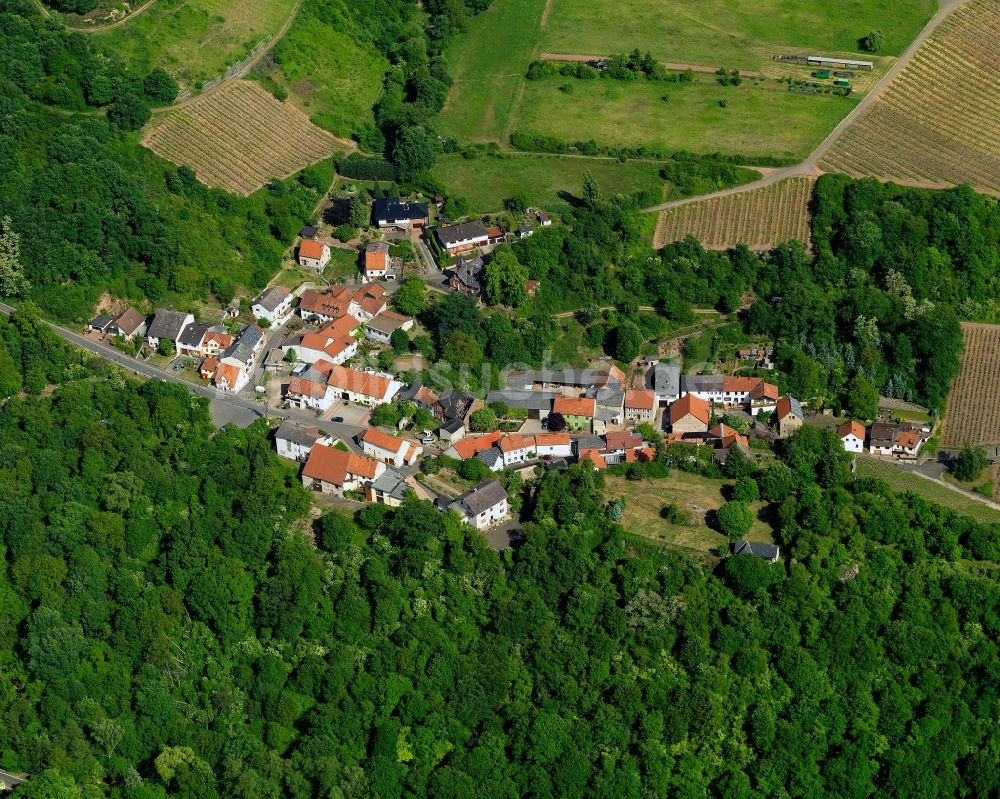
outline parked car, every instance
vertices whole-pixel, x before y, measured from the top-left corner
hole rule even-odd
[[[331,418],[331,422],[336,423],[344,423],[344,417],[340,416],[334,416],[332,417]]]

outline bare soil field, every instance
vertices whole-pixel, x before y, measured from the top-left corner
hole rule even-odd
[[[833,146],[819,164],[822,169],[854,175],[894,179],[930,186],[968,183],[981,190],[1000,193],[1000,95],[996,87],[1000,61],[1000,6],[993,0],[976,0],[950,14],[871,108],[866,111]]]
[[[159,155],[175,163],[190,166],[204,184],[247,196],[264,185],[272,178],[284,178],[343,149],[342,143],[331,134],[314,125],[306,116],[289,105],[280,102],[256,83],[245,81],[231,81],[156,119],[147,128],[141,142]]]
[[[964,352],[961,361],[961,368],[949,394],[941,441],[941,445],[946,448],[962,447],[966,442],[976,445],[1000,445],[1000,325],[973,323],[963,323]]]
[[[755,250],[770,249],[786,240],[797,239],[807,245],[811,245],[808,205],[812,192],[813,178],[795,177],[767,187],[684,205],[660,212],[653,243],[656,249],[692,234],[707,248],[726,249],[742,243]]]

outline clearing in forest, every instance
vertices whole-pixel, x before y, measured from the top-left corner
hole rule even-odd
[[[941,441],[943,448],[958,448],[968,442],[974,445],[1000,445],[1000,325],[973,323],[962,323],[964,350],[961,360],[961,366],[948,397]]]
[[[793,239],[803,242],[807,247],[811,246],[809,206],[814,179],[806,177],[795,177],[766,187],[680,206],[660,212],[653,245],[658,248],[691,235],[698,239],[705,247],[713,249],[727,249],[742,243],[755,250],[770,249],[783,242]]]
[[[997,92],[997,75],[1000,70],[1000,6],[993,0],[976,0],[952,12],[875,102],[836,142],[819,164],[825,170],[932,185],[968,183],[980,189],[1000,193],[1000,96]]]
[[[159,155],[175,163],[189,166],[204,184],[247,196],[273,178],[284,178],[343,149],[343,145],[334,136],[312,124],[307,117],[289,105],[280,102],[256,83],[245,81],[231,81],[177,109],[167,113],[149,125],[141,142]]]
[[[158,0],[148,10],[119,26],[93,35],[97,48],[116,54],[135,72],[143,75],[155,66],[161,66],[173,75],[184,89],[194,89],[223,72],[227,67],[240,61],[262,40],[277,33],[296,6],[296,0]]]

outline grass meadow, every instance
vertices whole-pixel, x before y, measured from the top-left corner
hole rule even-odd
[[[571,204],[560,195],[564,192],[580,197],[584,172],[588,171],[594,176],[605,195],[633,192],[662,186],[658,164],[646,161],[628,161],[623,163],[609,159],[596,159],[549,155],[513,155],[503,158],[486,158],[466,159],[458,155],[440,156],[433,172],[453,193],[468,198],[473,213],[484,213],[501,210],[504,199],[519,191],[527,191],[533,204],[561,213],[571,210]]]
[[[158,0],[149,10],[118,27],[92,35],[98,48],[115,53],[133,70],[143,74],[155,66],[161,66],[173,75],[184,89],[192,89],[221,73],[228,66],[241,60],[266,36],[276,34],[295,6],[295,0]]]
[[[745,82],[739,87],[720,86],[712,76],[699,76],[690,83],[669,84],[641,81],[583,80],[553,76],[541,80],[526,81],[521,104],[515,116],[514,129],[520,132],[551,135],[567,141],[594,139],[601,145],[639,146],[644,144],[669,151],[686,149],[693,152],[762,155],[800,159],[806,156],[857,103],[851,97],[791,94],[778,82]]]
[[[885,53],[898,56],[936,10],[935,0],[843,0],[834,4],[809,0],[758,0],[749,3],[730,0],[623,0],[554,0],[541,37],[541,51],[571,54],[610,54],[640,48],[667,62],[754,69],[784,47],[814,49],[819,55],[829,51],[858,52],[858,39],[876,28],[886,33]]]

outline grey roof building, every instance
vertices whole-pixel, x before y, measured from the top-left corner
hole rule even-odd
[[[223,353],[222,357],[232,359],[244,364],[250,364],[254,359],[256,348],[263,338],[263,332],[254,325],[249,325],[241,332],[232,345]]]
[[[407,491],[412,490],[400,473],[388,467],[368,488],[373,494],[381,497],[383,501],[390,500],[401,503],[405,498]]]
[[[440,228],[436,231],[438,239],[444,247],[449,248],[467,242],[489,239],[488,229],[481,221],[471,221]]]
[[[288,290],[281,287],[273,286],[261,293],[253,303],[254,306],[258,305],[270,312],[276,310],[289,295]]]
[[[463,506],[473,516],[482,513],[509,499],[507,493],[498,480],[488,480],[480,483],[473,489],[457,497],[451,504]]]
[[[181,334],[178,344],[182,347],[193,349],[200,348],[205,335],[211,327],[207,324],[201,323],[196,323],[186,326]]]
[[[733,555],[751,554],[773,563],[778,560],[780,553],[780,548],[772,544],[759,543],[744,540],[735,542],[731,546]]]
[[[495,447],[493,447],[477,453],[476,457],[483,462],[486,466],[494,471],[498,464],[502,462],[503,455],[499,449]]]
[[[648,385],[656,394],[659,401],[671,402],[680,396],[681,368],[679,364],[665,364],[659,363],[652,366],[648,374]]]
[[[307,428],[294,422],[286,421],[277,428],[275,435],[276,440],[279,439],[304,446],[311,446],[327,435],[317,428]]]
[[[533,391],[517,389],[491,390],[486,397],[486,403],[501,402],[510,408],[514,408],[541,411],[550,411],[554,398],[561,395],[556,391]]]
[[[109,328],[114,321],[114,318],[109,315],[103,314],[96,317],[90,321],[88,327],[93,330],[103,332]]]
[[[154,317],[147,330],[147,337],[154,339],[167,339],[173,341],[177,341],[185,327],[190,323],[191,315],[181,311],[165,309],[160,309],[155,311]]]

